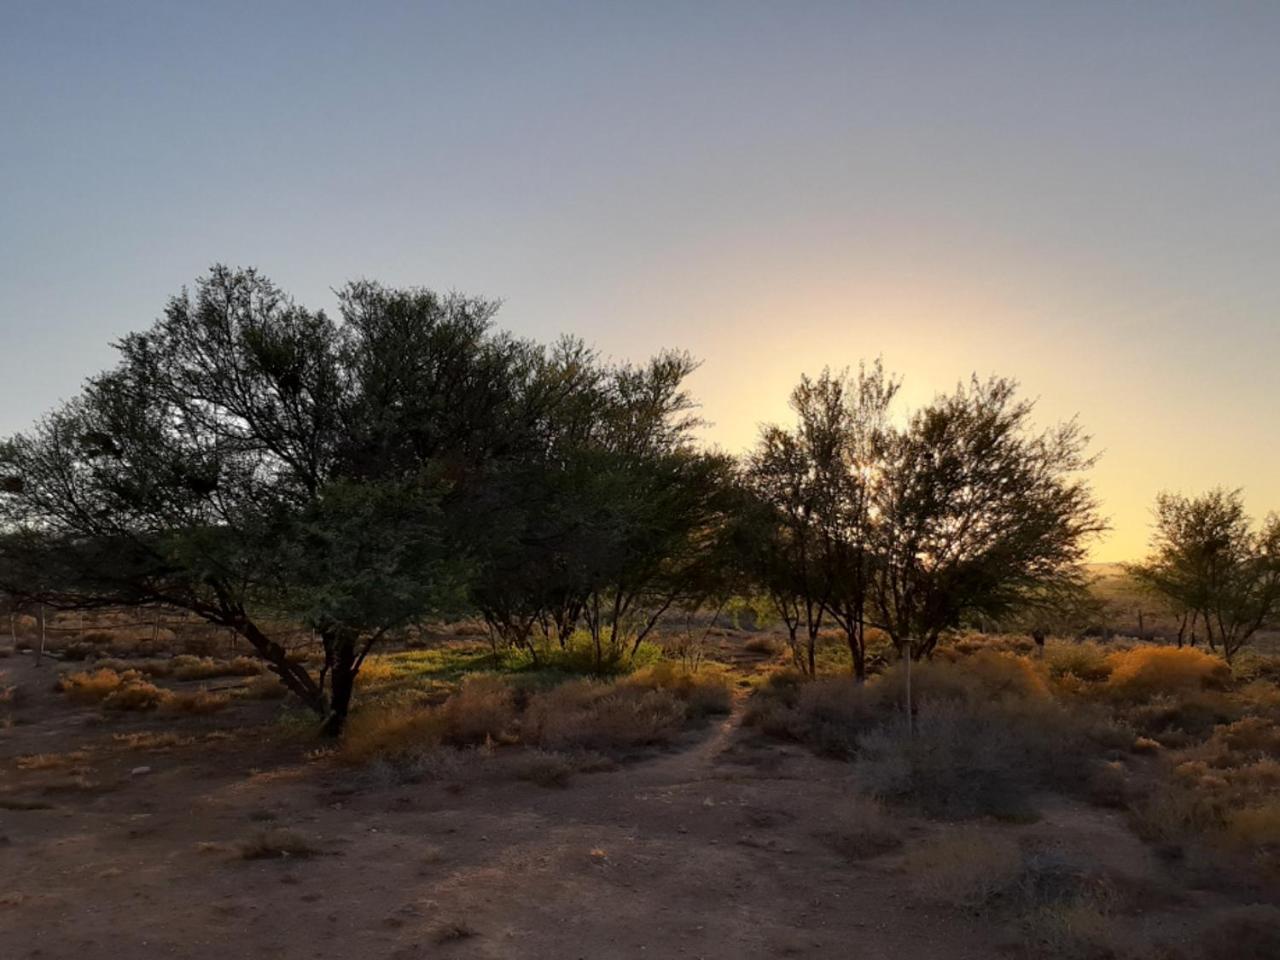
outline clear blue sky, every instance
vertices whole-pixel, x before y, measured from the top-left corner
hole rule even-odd
[[[918,402],[973,370],[1018,375],[1048,420],[1078,411],[1106,454],[1095,480],[1117,527],[1098,557],[1133,556],[1146,538],[1147,506],[1157,490],[1243,484],[1255,512],[1280,508],[1277,366],[1280,361],[1280,3],[1003,3],[85,3],[0,0],[0,434],[20,429],[110,360],[109,340],[149,323],[169,296],[216,261],[259,266],[308,305],[331,305],[330,288],[359,276],[502,296],[504,325],[533,337],[576,331],[615,357],[641,357],[664,345],[685,346],[706,361],[694,384],[714,425],[708,438],[736,451],[751,443],[758,421],[783,416],[786,392],[800,372],[882,354]]]

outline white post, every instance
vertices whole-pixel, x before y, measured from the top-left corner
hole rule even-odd
[[[35,664],[40,667],[44,655],[46,642],[46,622],[44,605],[40,604],[38,610],[39,629],[40,633],[39,642]]]

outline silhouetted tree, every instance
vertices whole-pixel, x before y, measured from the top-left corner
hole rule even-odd
[[[1032,404],[1017,399],[1014,382],[996,378],[981,382],[977,377],[922,409],[887,444],[883,470],[876,485],[875,504],[878,543],[874,593],[875,617],[901,653],[916,658],[931,654],[943,632],[974,616],[996,619],[1036,600],[1047,588],[1077,579],[1089,538],[1105,528],[1088,485],[1080,475],[1093,462],[1086,452],[1087,440],[1074,421],[1037,434],[1030,427]]]
[[[82,394],[3,447],[0,521],[11,535],[0,566],[8,588],[28,591],[60,606],[169,604],[238,631],[296,695],[339,732],[363,658],[378,638],[460,597],[464,564],[448,505],[489,461],[510,454],[526,437],[521,393],[533,348],[489,332],[493,303],[355,283],[341,292],[341,323],[296,305],[255,271],[216,267],[194,290],[174,298],[151,330],[124,338],[118,367],[89,381]],[[316,629],[326,656],[318,677],[297,661],[262,626],[264,614],[293,616]]]
[[[1257,530],[1246,513],[1241,492],[1218,488],[1196,498],[1164,493],[1157,497],[1151,555],[1142,563],[1127,568],[1140,582],[1167,599],[1173,607],[1189,612],[1193,631],[1196,620],[1203,622],[1211,649],[1221,648],[1228,662],[1261,628],[1280,614],[1280,517],[1271,514]]]

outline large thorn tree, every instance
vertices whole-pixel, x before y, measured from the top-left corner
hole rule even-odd
[[[466,562],[465,534],[449,505],[490,465],[533,443],[555,393],[538,388],[541,349],[491,332],[492,302],[358,282],[340,291],[340,320],[300,307],[254,270],[215,268],[190,291],[174,298],[152,329],[121,340],[119,366],[88,381],[81,395],[41,420],[32,430],[0,444],[0,588],[64,607],[164,604],[187,610],[242,635],[289,689],[337,734],[347,713],[356,676],[371,646],[386,633],[450,606],[460,596]],[[283,617],[309,625],[323,641],[323,666],[314,671],[294,660],[264,624]]]

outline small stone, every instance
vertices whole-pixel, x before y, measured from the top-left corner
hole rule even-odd
[[[131,776],[142,776],[151,773],[152,768],[149,766],[139,766],[131,769]]]

